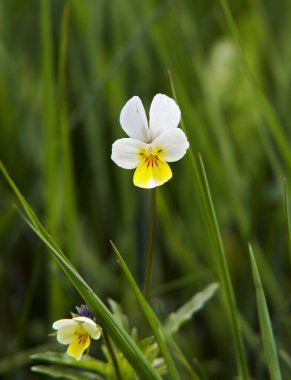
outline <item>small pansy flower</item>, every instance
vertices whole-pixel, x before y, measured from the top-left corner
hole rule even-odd
[[[91,338],[96,340],[100,338],[102,330],[100,326],[96,324],[94,315],[88,310],[84,304],[80,308],[76,308],[78,313],[80,309],[82,313],[84,311],[89,313],[93,318],[81,315],[79,317],[74,314],[74,317],[70,319],[62,319],[55,322],[52,326],[54,330],[57,330],[57,338],[58,342],[65,345],[69,345],[67,350],[67,354],[77,360],[80,360],[85,350],[89,347]],[[86,308],[83,310],[82,308]]]
[[[133,178],[134,185],[143,188],[153,188],[161,185],[168,181],[172,176],[172,172],[167,162],[172,162],[177,161],[184,156],[189,146],[187,139],[184,133],[178,126],[181,116],[180,109],[174,100],[163,94],[157,94],[152,101],[149,114],[149,123],[142,103],[139,97],[135,96],[128,101],[123,108],[120,115],[120,124],[129,137],[120,139],[114,142],[112,149],[112,160],[119,166],[126,169],[136,169]]]

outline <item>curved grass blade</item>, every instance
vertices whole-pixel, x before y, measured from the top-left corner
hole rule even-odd
[[[285,178],[284,180],[284,187],[285,203],[286,215],[287,225],[288,243],[289,258],[291,263],[291,228],[290,217],[289,208],[288,193],[287,182]]]
[[[124,355],[128,361],[142,379],[152,380],[153,379],[160,380],[160,377],[142,353],[133,340],[125,330],[117,324],[114,317],[110,311],[97,295],[93,291],[72,265],[58,246],[40,222],[28,203],[22,195],[6,170],[2,162],[0,162],[0,169],[12,189],[23,207],[28,218],[28,223],[33,230],[48,247],[58,263],[65,273],[68,278],[85,301],[94,311],[99,322],[107,331],[116,345]]]
[[[270,378],[272,380],[281,380],[282,378],[280,369],[279,365],[277,349],[273,332],[270,318],[266,300],[264,292],[262,285],[260,276],[251,245],[249,243],[249,251],[253,278],[256,289],[257,306],[260,326],[262,336],[263,346],[265,357],[266,362],[268,367]]]
[[[147,321],[151,328],[159,346],[172,379],[179,380],[180,378],[179,374],[166,344],[166,337],[163,331],[163,329],[158,319],[146,300],[135,281],[122,257],[115,245],[111,241],[111,244],[118,259],[120,265],[134,293],[138,301]]]
[[[199,199],[199,203],[205,223],[212,247],[214,259],[220,280],[220,284],[223,292],[227,312],[234,342],[237,361],[238,370],[240,378],[246,380],[250,379],[247,363],[239,317],[237,311],[236,302],[226,257],[223,243],[209,186],[205,170],[201,156],[199,154],[199,159],[201,174],[199,171],[198,165],[191,149],[190,148],[188,154],[193,172],[193,177],[194,183]],[[169,78],[174,99],[177,101],[176,92],[170,71],[169,73]],[[182,128],[188,136],[187,129],[182,119],[181,124]]]
[[[235,296],[230,275],[220,229],[218,223],[206,174],[202,158],[199,154],[200,165],[208,206],[208,211],[210,214],[215,233],[213,237],[213,242],[215,246],[216,254],[215,258],[221,284],[224,294],[227,310],[229,317],[235,344],[238,361],[238,365],[241,377],[244,379],[249,379],[247,363],[244,350],[242,334],[239,317],[237,312]]]

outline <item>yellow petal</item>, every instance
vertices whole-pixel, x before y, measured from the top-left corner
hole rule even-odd
[[[82,356],[84,351],[89,347],[90,343],[90,339],[89,335],[85,334],[76,335],[72,342],[70,344],[67,350],[67,354],[72,357],[76,359],[76,360],[80,360]]]
[[[133,181],[136,186],[143,188],[153,188],[157,186],[161,185],[167,181],[172,177],[172,172],[168,164],[164,161],[155,156],[148,156],[142,160],[136,169],[134,175]]]

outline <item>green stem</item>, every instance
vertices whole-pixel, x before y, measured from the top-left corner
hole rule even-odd
[[[117,359],[112,345],[108,335],[106,331],[104,329],[103,331],[103,335],[106,346],[111,357],[115,372],[117,380],[122,380],[122,378],[119,367]]]
[[[155,236],[156,214],[156,190],[155,188],[151,190],[150,211],[149,232],[147,250],[146,262],[146,266],[144,280],[144,295],[146,299],[147,301],[149,297],[150,286],[151,280],[151,273],[153,254],[154,242]]]

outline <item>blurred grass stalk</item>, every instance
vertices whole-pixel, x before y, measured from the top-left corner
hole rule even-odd
[[[149,227],[147,247],[146,263],[145,267],[144,282],[144,295],[146,300],[150,299],[149,298],[151,281],[152,262],[153,258],[154,246],[155,237],[156,219],[156,196],[157,188],[152,188],[154,189],[150,189],[150,199],[151,197],[150,206],[150,212]]]
[[[291,172],[291,153],[287,135],[282,126],[274,108],[260,87],[250,67],[245,54],[238,29],[227,0],[220,0],[221,5],[224,12],[229,29],[240,54],[240,60],[246,79],[248,80],[252,95],[261,113],[267,122],[266,125],[268,127],[269,131],[277,145],[280,154],[285,162],[288,172]],[[259,132],[264,135],[262,136],[263,142],[266,138],[265,134],[267,132],[263,129]]]
[[[64,211],[63,215],[64,225],[64,243],[70,259],[77,259],[77,227],[76,204],[75,183],[74,179],[72,147],[70,141],[70,133],[68,112],[67,99],[67,88],[66,71],[68,47],[68,35],[69,25],[70,3],[67,3],[64,8],[61,23],[61,27],[59,53],[59,65],[58,69],[59,85],[59,114],[60,136],[60,145],[62,156],[62,166],[63,172],[60,177],[63,181],[63,203]]]
[[[69,4],[65,5],[61,22],[58,64],[58,71],[59,87],[55,86],[54,60],[51,15],[51,2],[47,0],[41,0],[41,40],[42,52],[43,106],[42,111],[44,135],[44,174],[45,204],[47,228],[56,239],[62,242],[68,253],[70,258],[76,258],[75,254],[77,245],[76,211],[74,181],[68,117],[66,85],[66,72],[68,37]],[[63,312],[65,301],[62,288],[56,277],[57,266],[54,260],[50,260],[49,282],[50,302],[49,308],[52,320]]]
[[[44,141],[44,183],[45,199],[46,221],[47,227],[51,234],[57,239],[59,226],[58,221],[58,178],[59,171],[57,159],[57,144],[58,140],[57,135],[56,96],[53,64],[54,60],[53,51],[53,45],[51,19],[51,2],[48,0],[41,0],[41,30],[42,64],[42,79],[43,83],[42,102],[42,112],[44,133],[43,137]],[[55,316],[61,314],[63,300],[62,291],[55,277],[56,265],[55,261],[50,259],[48,275],[49,293],[49,305],[50,319],[54,320]]]

